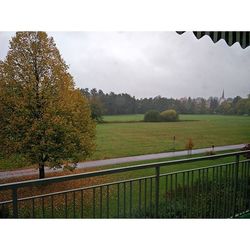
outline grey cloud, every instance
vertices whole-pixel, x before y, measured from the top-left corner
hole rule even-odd
[[[160,95],[164,96],[177,98],[187,96],[195,97],[200,96],[206,97],[213,96],[219,96],[224,88],[226,96],[234,96],[238,95],[245,96],[250,92],[250,86],[249,82],[250,76],[249,68],[250,64],[250,47],[244,50],[240,48],[238,43],[229,48],[223,40],[215,44],[207,37],[197,40],[190,31],[180,36],[174,32],[49,32],[49,35],[53,36],[62,55],[66,62],[70,67],[70,71],[73,76],[78,87],[99,88],[106,92],[113,91],[117,93],[126,92],[137,97],[148,97]],[[0,58],[3,58],[7,51],[8,46],[6,37],[10,37],[10,33],[1,32],[0,35]]]

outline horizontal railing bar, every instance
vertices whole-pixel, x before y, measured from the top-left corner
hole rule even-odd
[[[208,166],[197,168],[190,169],[177,171],[174,172],[161,174],[160,176],[172,175],[181,173],[185,172],[185,173],[199,170],[203,170],[213,168],[221,167],[225,166],[229,164],[233,164],[236,162],[227,162],[229,163],[225,163],[216,165]],[[250,160],[242,160],[244,161],[240,161],[239,163],[249,162]]]
[[[250,150],[246,150],[248,151],[241,151],[228,153],[217,155],[207,156],[192,158],[161,162],[145,164],[136,165],[132,166],[116,168],[112,169],[102,170],[90,172],[75,174],[65,176],[61,176],[41,179],[37,180],[30,180],[21,182],[9,183],[0,185],[0,190],[3,190],[15,188],[20,188],[33,185],[40,185],[51,184],[51,183],[67,181],[74,180],[82,178],[87,178],[100,176],[125,172],[145,169],[148,168],[158,167],[178,164],[194,162],[198,161],[209,160],[227,157],[233,156],[240,155],[250,152]]]
[[[150,175],[152,176],[147,176],[130,179],[126,179],[126,180],[112,182],[100,184],[98,185],[94,185],[86,187],[79,188],[56,192],[40,195],[27,197],[18,199],[18,201],[22,201],[39,198],[51,196],[59,195],[67,193],[80,191],[87,190],[95,188],[110,186],[115,185],[122,183],[127,183],[133,181],[143,180],[147,179],[154,178],[157,176],[155,175]],[[235,162],[227,162],[229,163],[220,164],[206,167],[196,168],[185,170],[177,171],[169,173],[160,174],[160,177],[171,175],[179,174],[185,172],[185,173],[195,171],[208,169],[212,168],[221,167],[225,166],[229,164],[233,164]],[[12,203],[12,200],[7,200],[9,201],[0,202],[0,205],[10,203]],[[247,162],[250,160],[243,160],[238,163],[241,163]]]
[[[4,201],[0,202],[0,205],[3,205],[8,204],[13,202],[13,200],[6,200],[8,201]],[[18,198],[18,200],[19,200],[19,199]]]
[[[86,187],[81,188],[73,189],[57,192],[40,195],[32,196],[23,198],[19,198],[18,201],[24,201],[32,199],[36,199],[46,197],[58,195],[62,195],[62,194],[74,192],[87,190],[95,188],[110,186],[122,183],[127,183],[131,181],[145,180],[146,179],[155,178],[155,175],[151,175],[151,176],[142,177],[131,179],[119,181],[107,183],[102,184],[98,185],[94,185]],[[10,203],[12,203],[12,200],[7,200],[9,201],[0,202],[0,205]]]

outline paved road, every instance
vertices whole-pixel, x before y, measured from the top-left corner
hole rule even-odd
[[[143,155],[127,157],[117,158],[112,159],[100,160],[86,162],[78,163],[77,166],[78,169],[85,168],[89,168],[103,166],[125,163],[140,161],[174,157],[177,156],[183,156],[187,155],[187,151],[185,149],[184,151],[168,152],[164,153],[152,154]],[[0,180],[9,178],[14,177],[16,177],[38,175],[38,170],[36,169],[25,169],[21,170],[17,170],[0,172]],[[245,144],[240,144],[236,145],[231,145],[215,147],[214,150],[218,152],[219,151],[221,151],[239,149],[245,146]],[[201,148],[203,149],[198,149],[192,150],[192,154],[195,154],[204,153],[209,150],[211,150],[211,148]],[[45,173],[52,172],[58,172],[62,171],[62,169],[58,169],[54,170],[49,168],[45,168]]]

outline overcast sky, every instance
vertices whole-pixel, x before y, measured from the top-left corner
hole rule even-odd
[[[245,97],[250,93],[250,48],[242,49],[238,43],[230,47],[222,39],[215,45],[207,35],[198,41],[191,32],[185,33],[181,36],[174,32],[48,32],[50,36],[54,37],[57,46],[66,62],[70,67],[70,72],[73,76],[77,87],[102,89],[104,92],[127,93],[138,98],[145,97],[154,97],[158,95],[175,98],[186,97],[199,97],[220,96],[224,88],[226,97],[234,97],[238,95]],[[16,33],[10,32],[0,32],[0,59],[3,60],[7,53],[9,44],[9,39]]]

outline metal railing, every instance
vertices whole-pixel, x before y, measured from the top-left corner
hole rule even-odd
[[[0,193],[5,192],[9,199],[0,202],[0,216],[16,218],[225,218],[234,217],[240,214],[248,212],[250,208],[250,159],[240,161],[240,156],[250,151],[245,151],[200,157],[131,166],[83,173],[64,176],[5,184],[0,185]],[[112,176],[112,182],[100,180],[97,184],[91,185],[80,184],[83,185],[76,188],[43,193],[46,188],[54,187],[60,183],[90,179],[94,179],[105,176]],[[201,167],[189,167],[185,170],[168,172],[169,167],[179,164],[190,164],[198,162],[223,158],[235,157],[235,161],[216,165]],[[35,187],[37,194],[23,197],[24,192]]]

